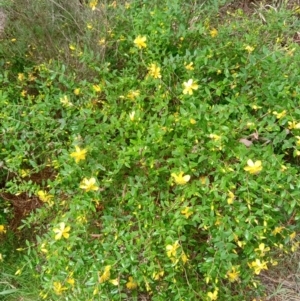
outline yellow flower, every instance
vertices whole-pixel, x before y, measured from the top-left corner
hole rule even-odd
[[[177,250],[179,247],[180,246],[178,240],[172,245],[168,245],[166,246],[167,256],[170,258],[176,258],[177,252]]]
[[[133,290],[137,288],[137,284],[134,280],[133,277],[130,276],[128,279],[130,280],[126,283],[126,287],[131,290]]]
[[[47,203],[50,205],[53,204],[52,199],[55,197],[52,195],[47,193],[46,191],[41,190],[37,192],[39,198],[42,202]]]
[[[288,169],[285,165],[281,165],[280,171],[283,172]],[[298,145],[298,142],[297,143]]]
[[[101,88],[99,85],[94,85],[92,86],[94,91],[97,92],[101,92],[102,89]]]
[[[74,158],[76,163],[77,163],[81,160],[85,160],[87,151],[86,149],[81,149],[77,146],[75,146],[75,152],[73,152],[69,155],[73,158]]]
[[[238,269],[238,265],[237,267],[231,267],[233,268],[229,271],[228,271],[226,275],[230,282],[234,282],[238,280],[240,272],[241,271],[236,270]]]
[[[205,185],[207,183],[208,179],[206,176],[201,176],[199,179],[202,185]]]
[[[152,274],[152,278],[155,280],[158,280],[164,276],[164,271],[162,270],[156,273],[155,272]]]
[[[80,88],[75,88],[77,89],[73,89],[75,90],[73,91],[76,96],[78,96],[80,93]]]
[[[130,113],[129,116],[130,120],[133,121],[134,121],[135,113],[135,111],[134,111]]]
[[[73,45],[71,44],[70,43],[69,48],[71,51],[75,51],[76,49],[77,48]]]
[[[214,38],[218,35],[218,32],[214,27],[210,32],[211,37]]]
[[[87,219],[85,215],[80,215],[75,219],[80,223],[87,223]]]
[[[275,235],[279,233],[281,233],[284,228],[285,227],[279,226],[281,227],[275,227],[275,228],[272,232],[273,235]]]
[[[96,179],[92,177],[92,178],[89,179],[85,178],[82,180],[82,182],[80,186],[80,188],[85,190],[86,192],[91,191],[96,191],[98,190],[98,186],[95,185],[96,181]]]
[[[0,234],[5,234],[6,232],[5,226],[4,225],[0,225]]]
[[[184,173],[182,172],[181,171],[178,175],[174,173],[171,174],[171,175],[174,179],[176,184],[181,185],[183,185],[187,183],[190,179],[190,175],[187,175],[183,176]]]
[[[148,75],[156,79],[159,78],[161,78],[160,70],[160,66],[159,68],[156,64],[152,63],[148,68]]]
[[[210,134],[209,137],[210,138],[216,141],[220,140],[221,138],[221,136],[214,134]]]
[[[60,98],[60,102],[63,106],[68,107],[69,107],[73,106],[72,102],[70,102],[67,96],[64,96]]]
[[[31,73],[29,73],[28,76],[29,81],[35,81],[36,79],[36,77]]]
[[[260,274],[261,270],[265,270],[269,269],[267,267],[267,262],[263,261],[262,263],[259,259],[256,259],[256,260],[250,263],[250,265],[248,262],[249,267],[253,269],[254,269],[254,273],[257,275]]]
[[[248,53],[252,53],[253,52],[255,48],[248,45],[247,46],[246,45],[244,49],[248,51]]]
[[[58,225],[60,225],[60,228],[55,228],[52,230],[56,233],[55,238],[55,240],[59,240],[63,237],[67,239],[68,237],[69,239],[69,235],[68,231],[69,232],[71,228],[68,226],[66,227],[64,222],[62,222]]]
[[[290,236],[290,240],[294,240],[296,236],[296,232],[294,232],[289,235]]]
[[[120,279],[116,278],[109,281],[109,282],[114,285],[117,286],[119,285],[119,280]]]
[[[139,36],[135,38],[134,42],[135,46],[139,48],[140,49],[145,48],[147,47],[146,42],[146,36],[143,36],[143,37],[139,35]]]
[[[99,283],[103,283],[108,280],[109,280],[110,276],[110,273],[111,265],[106,265],[108,266],[105,266],[103,274],[99,277]]]
[[[144,279],[145,287],[147,292],[149,292],[149,294],[152,294],[152,291],[148,281],[147,280],[145,276],[143,277]]]
[[[89,7],[93,10],[95,10],[98,3],[98,0],[91,0],[89,3]]]
[[[288,127],[290,130],[295,129],[300,129],[300,123],[297,123],[294,121],[290,122],[288,122],[289,127],[288,125]]]
[[[75,282],[74,278],[71,277],[67,279],[66,282],[71,285],[74,286]]]
[[[20,176],[23,178],[27,177],[30,173],[30,169],[21,169],[20,172]]]
[[[99,289],[100,288],[96,287],[93,292],[93,294],[94,296],[99,294]]]
[[[210,300],[213,301],[217,300],[218,296],[218,290],[216,289],[215,288],[214,292],[208,292],[207,295]]]
[[[188,259],[187,255],[183,252],[182,251],[181,259],[184,264],[188,261]]]
[[[196,124],[196,120],[192,118],[191,117],[190,122],[192,125]]]
[[[23,81],[25,77],[24,78],[24,73],[18,73],[18,79],[19,81]]]
[[[251,106],[253,110],[254,109],[256,111],[259,109],[263,108],[262,107],[255,104],[254,104]]]
[[[264,256],[266,252],[270,251],[270,248],[269,247],[265,247],[265,245],[266,244],[263,243],[259,244],[259,247],[255,249],[255,251],[260,252],[260,256],[262,257]]]
[[[239,247],[242,248],[246,245],[246,242],[238,240],[236,242]]]
[[[194,62],[192,62],[188,64],[185,62],[184,65],[186,69],[192,71],[190,70],[194,70],[193,63]]]
[[[189,79],[188,81],[183,83],[184,88],[183,93],[183,94],[187,94],[191,95],[193,94],[193,90],[197,90],[198,89],[198,85],[195,83],[194,83],[193,79]]]
[[[42,243],[40,248],[43,253],[48,253],[48,250],[46,248],[46,243]]]
[[[102,39],[99,39],[98,44],[100,45],[104,45],[106,41],[103,37]]]
[[[136,98],[140,95],[140,91],[138,90],[130,90],[127,95],[127,98],[131,99],[129,100],[134,100]]]
[[[255,162],[255,164],[250,158],[247,162],[248,167],[244,167],[244,170],[249,172],[251,174],[258,174],[262,169],[262,164],[260,160]]]
[[[59,282],[54,282],[53,285],[54,293],[55,291],[56,295],[61,295],[64,290],[67,290],[67,288],[62,286],[63,285]]]
[[[4,261],[3,260],[3,256],[0,252],[0,262]]]
[[[185,209],[181,211],[181,215],[182,213],[186,218],[190,218],[188,217],[193,214],[193,213],[194,212],[190,211],[190,207],[186,207]]]
[[[235,198],[234,192],[233,194],[229,189],[228,193],[228,197],[227,202],[229,205],[233,203]]]
[[[276,111],[273,112],[273,114],[277,117],[275,118],[280,119],[285,116],[286,116],[286,112],[287,114],[286,110],[283,110],[283,111],[279,113]]]

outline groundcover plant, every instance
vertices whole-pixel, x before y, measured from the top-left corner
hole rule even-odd
[[[259,14],[247,15],[241,10],[229,11],[212,3],[200,4],[190,1],[116,1],[112,2],[92,1],[83,2],[33,1],[25,8],[37,18],[35,26],[25,28],[22,24],[32,21],[25,13],[21,14],[2,39],[0,50],[0,115],[1,121],[0,130],[0,207],[1,273],[7,277],[1,287],[3,295],[8,299],[27,290],[23,287],[33,280],[36,285],[28,294],[36,294],[35,299],[57,300],[259,300],[263,293],[257,276],[276,264],[275,251],[294,252],[299,246],[295,235],[299,229],[300,83],[299,67],[300,49],[293,36],[298,20],[291,10],[264,10],[263,21]],[[10,17],[23,9],[20,2],[5,5]]]

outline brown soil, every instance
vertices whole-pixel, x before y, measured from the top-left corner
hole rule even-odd
[[[10,221],[9,227],[11,230],[16,231],[21,222],[29,213],[42,206],[44,202],[41,202],[37,196],[33,195],[30,196],[27,192],[23,192],[17,195],[12,194],[7,192],[0,191],[0,197],[6,201],[11,205],[12,209],[12,217]],[[29,177],[24,178],[24,181],[30,181],[37,184],[41,185],[49,179],[53,179],[55,176],[55,171],[47,167],[37,173],[33,174]]]

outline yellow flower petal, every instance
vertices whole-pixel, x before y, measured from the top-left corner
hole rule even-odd
[[[194,62],[192,62],[188,64],[184,63],[184,65],[186,69],[186,70],[190,70],[190,71],[194,70],[193,63]]]
[[[218,35],[218,32],[214,27],[210,32],[211,37],[214,38]]]
[[[139,48],[140,49],[145,48],[147,47],[146,40],[146,36],[140,36],[140,35],[136,37],[134,41],[135,46]]]
[[[250,158],[247,162],[247,165],[249,166],[244,167],[244,170],[250,173],[251,174],[258,174],[262,169],[262,162],[260,160],[255,162],[253,162]]]
[[[233,268],[229,271],[228,271],[226,275],[230,282],[234,282],[238,280],[239,278],[240,271],[239,273],[238,268],[239,267],[231,267]]]
[[[137,284],[134,280],[133,277],[129,277],[128,279],[130,280],[126,283],[126,287],[131,290],[133,290],[137,288]]]
[[[160,67],[159,68],[156,64],[152,63],[148,68],[148,75],[156,79],[161,78]]]
[[[135,115],[135,111],[134,111],[130,113],[129,116],[130,120],[133,121],[134,121]]]
[[[187,175],[183,176],[184,173],[182,172],[181,171],[178,175],[174,173],[171,174],[171,175],[174,179],[175,183],[179,185],[183,185],[187,183],[190,179],[190,175]]]
[[[207,295],[210,300],[213,301],[217,300],[218,296],[218,290],[217,289],[213,292],[208,292]]]
[[[67,289],[68,288],[61,286],[63,285],[59,282],[54,282],[53,285],[53,289],[56,295],[61,295],[65,289],[66,291]]]
[[[0,225],[0,234],[5,234],[6,232],[5,226],[4,225]]]
[[[193,213],[190,208],[191,207],[188,207],[184,208],[181,212],[181,214],[185,215],[186,218],[190,218],[188,217],[193,214]]]
[[[77,163],[82,160],[85,160],[87,151],[86,149],[81,149],[77,146],[75,146],[75,152],[73,152],[69,155],[76,160],[74,161]]]
[[[183,90],[183,94],[187,94],[191,95],[193,94],[193,90],[197,90],[198,89],[198,85],[192,80],[194,79],[189,79],[188,81],[183,83],[184,88]]]
[[[87,179],[88,178],[84,178],[82,181],[80,185],[80,188],[86,191],[87,192],[92,191],[96,191],[100,188],[96,185],[95,186],[96,180],[96,179],[92,177],[93,178]]]
[[[63,237],[67,239],[68,237],[69,239],[69,235],[68,231],[69,232],[71,228],[69,226],[65,227],[65,223],[63,222],[60,223],[60,228],[54,228],[53,231],[54,232],[56,233],[55,238],[55,240],[59,240]]]
[[[102,275],[100,276],[99,281],[101,283],[105,282],[105,281],[109,280],[110,276],[110,273],[111,265],[107,265],[104,269],[104,271]]]
[[[109,281],[110,283],[116,286],[120,285],[119,284],[119,279],[117,278],[115,279],[113,279]]]

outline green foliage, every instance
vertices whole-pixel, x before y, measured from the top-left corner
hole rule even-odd
[[[228,17],[205,16],[205,10],[187,2],[171,0],[164,3],[157,1],[137,1],[99,5],[93,11],[90,6],[84,7],[82,19],[91,16],[80,37],[72,31],[76,14],[59,11],[58,25],[63,19],[69,31],[68,47],[64,43],[57,57],[42,63],[43,54],[37,59],[30,53],[19,52],[4,63],[0,81],[1,130],[0,181],[2,186],[1,193],[6,211],[12,214],[8,196],[26,196],[23,201],[34,200],[39,204],[23,221],[18,233],[24,236],[18,248],[21,258],[17,260],[16,273],[18,277],[31,271],[31,276],[40,279],[39,295],[42,300],[136,300],[143,295],[155,300],[201,300],[242,300],[239,291],[243,291],[243,300],[253,300],[254,289],[260,284],[256,275],[276,263],[273,254],[278,248],[290,253],[299,247],[294,239],[299,227],[299,165],[300,145],[299,74],[298,70],[299,46],[286,37],[298,21],[285,12],[266,14],[267,24],[236,11]],[[106,31],[100,31],[99,14],[107,16]],[[0,215],[2,223],[9,229],[9,216]],[[8,36],[0,52],[13,43]],[[36,4],[46,15],[50,10]],[[3,256],[4,262],[10,259],[7,251]],[[20,60],[22,66],[19,70],[14,64]],[[52,0],[42,5],[55,5]],[[16,38],[27,42],[24,35]],[[59,39],[51,46],[59,47]],[[6,239],[5,229],[1,235]]]

